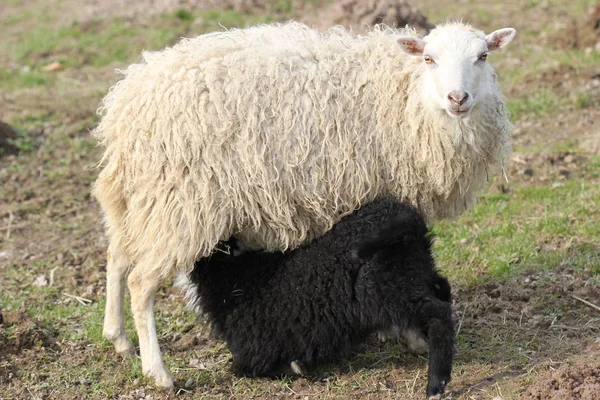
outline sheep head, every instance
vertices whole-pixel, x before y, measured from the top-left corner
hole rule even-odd
[[[497,95],[498,91],[495,72],[487,61],[488,53],[503,47],[512,41],[516,33],[514,28],[505,28],[497,30],[487,35],[463,23],[452,22],[438,26],[422,39],[414,36],[400,36],[397,41],[403,51],[410,55],[421,57],[423,65],[421,84],[422,100],[425,106],[434,109],[445,111],[450,117],[459,119],[469,116],[472,110],[487,99]]]

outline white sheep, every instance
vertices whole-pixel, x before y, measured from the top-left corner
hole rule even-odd
[[[489,170],[502,166],[509,150],[508,132],[512,128],[492,67],[485,61],[489,52],[504,46],[514,38],[514,28],[504,28],[487,35],[463,23],[443,23],[422,40],[410,29],[379,28],[361,37],[338,27],[322,33],[295,22],[202,35],[158,52],[144,52],[143,62],[129,66],[103,101],[101,121],[94,134],[106,148],[102,161],[104,165],[93,191],[103,210],[109,239],[104,334],[123,355],[135,351],[125,331],[123,301],[126,277],[132,300],[132,310],[139,339],[143,373],[155,379],[158,386],[172,387],[173,379],[162,362],[152,309],[159,285],[177,271],[192,269],[195,260],[209,255],[218,241],[234,236],[248,246],[274,251],[294,248],[325,233],[343,216],[381,196],[389,195],[413,204],[431,220],[459,214],[473,203],[476,192],[486,184]]]

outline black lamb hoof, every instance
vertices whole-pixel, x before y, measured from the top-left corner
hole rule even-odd
[[[431,377],[428,383],[427,390],[427,400],[437,400],[441,399],[449,379],[444,379],[440,377]]]

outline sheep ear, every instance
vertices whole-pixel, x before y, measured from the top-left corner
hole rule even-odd
[[[426,44],[424,40],[411,36],[400,36],[397,40],[397,42],[400,46],[402,50],[406,53],[410,55],[419,56],[423,54],[424,48]]]
[[[495,31],[487,35],[485,38],[489,51],[491,51],[504,47],[512,41],[516,34],[516,30],[512,28],[504,28]]]

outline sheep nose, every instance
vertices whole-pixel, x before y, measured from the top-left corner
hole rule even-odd
[[[467,100],[469,96],[468,93],[464,92],[457,91],[453,91],[448,94],[448,99],[458,105],[463,105]]]

